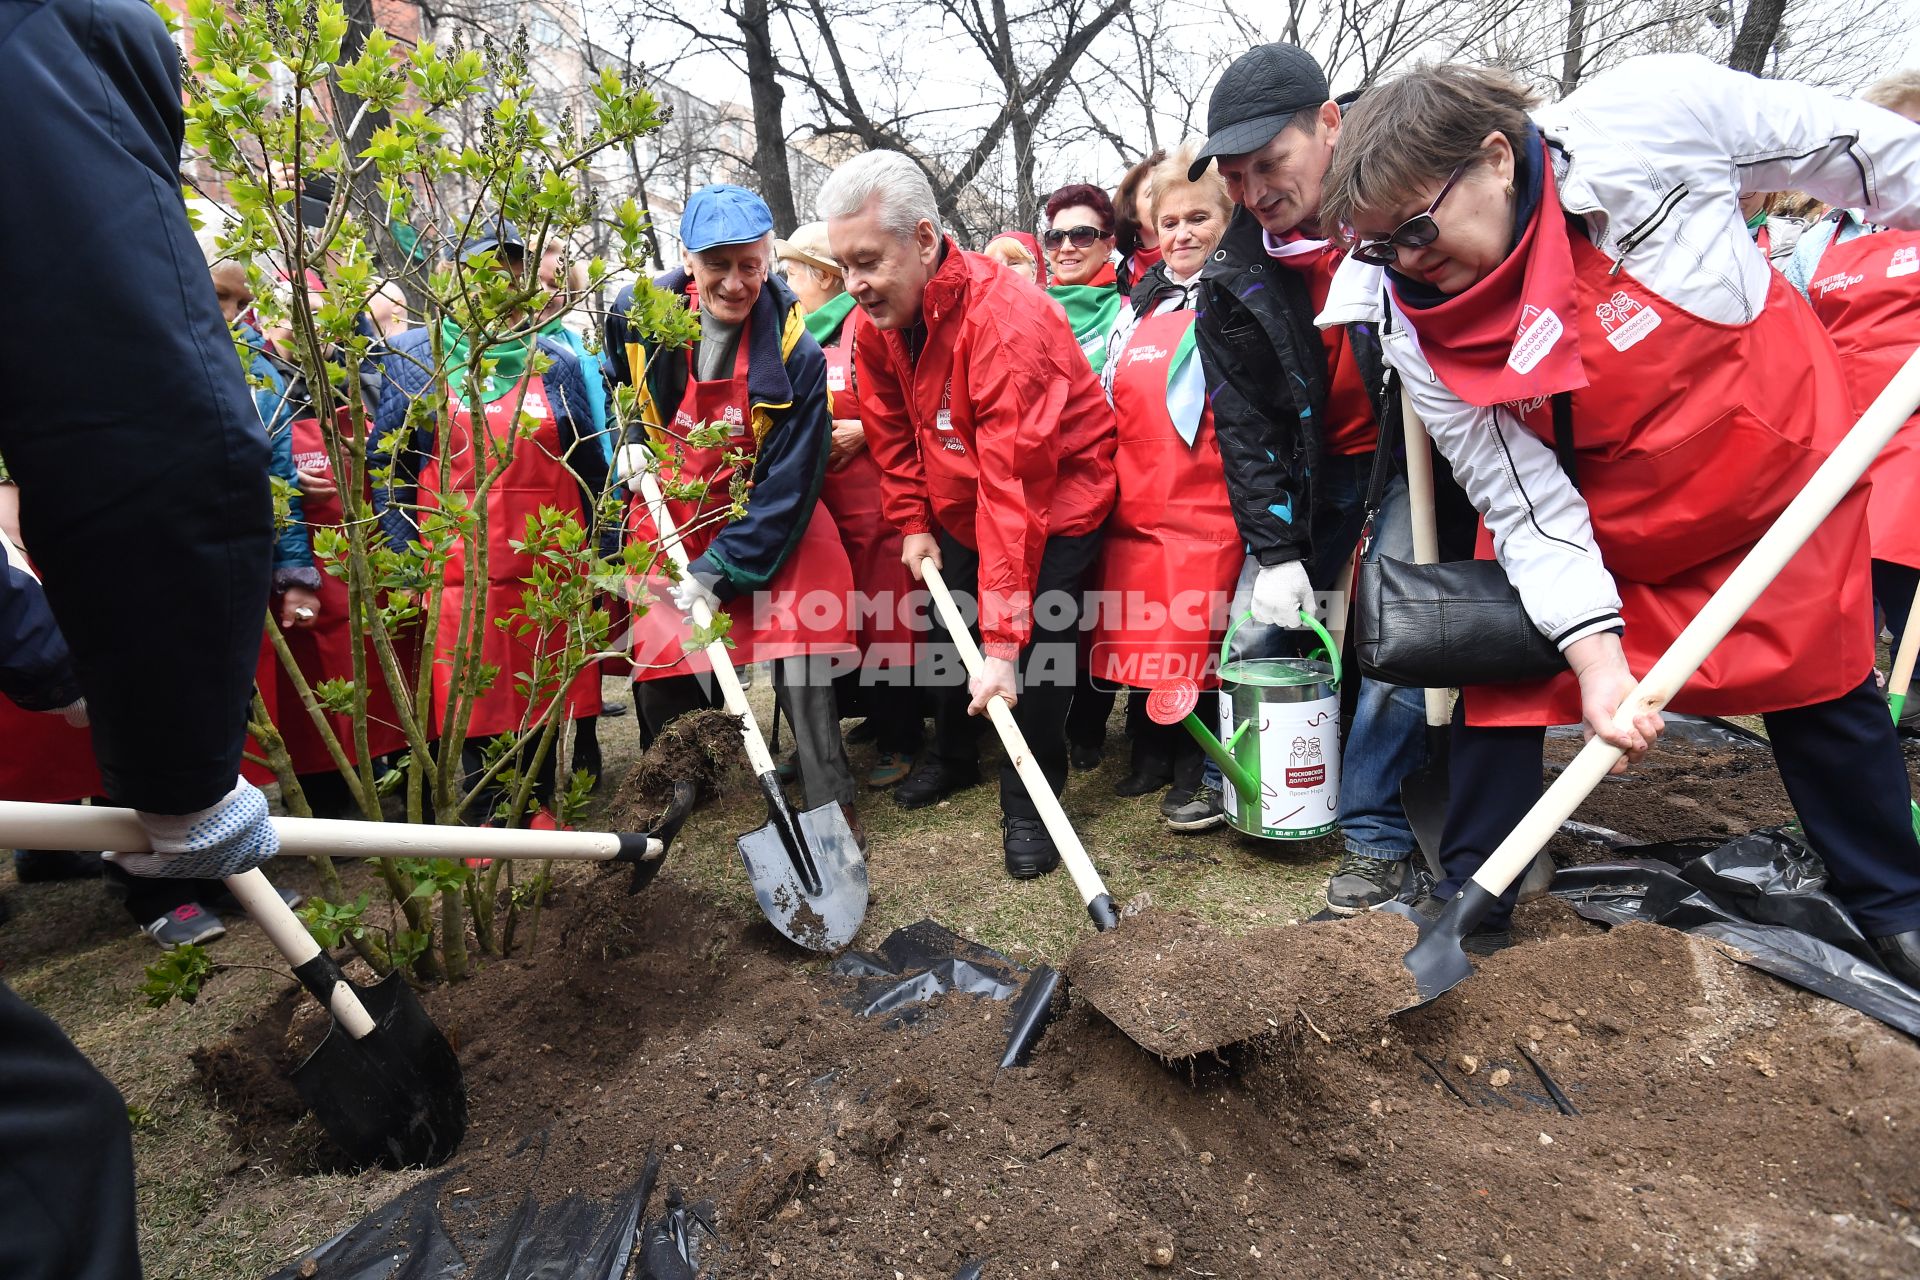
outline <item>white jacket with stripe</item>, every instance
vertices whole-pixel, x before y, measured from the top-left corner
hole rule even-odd
[[[1875,222],[1920,229],[1920,128],[1891,111],[1792,82],[1760,80],[1688,53],[1635,58],[1533,114],[1551,144],[1561,204],[1584,221],[1591,242],[1653,292],[1692,314],[1722,324],[1753,321],[1767,295],[1771,268],[1750,237],[1737,203],[1740,194],[1801,189],[1835,205],[1862,207]],[[1440,384],[1386,288],[1385,271],[1348,257],[1335,277],[1320,326],[1360,322],[1379,325],[1385,359],[1400,374],[1411,401],[1490,530],[1495,552],[1535,625],[1562,648],[1586,635],[1620,626],[1620,597],[1594,541],[1587,506],[1560,467],[1551,446],[1505,409],[1470,406]]]

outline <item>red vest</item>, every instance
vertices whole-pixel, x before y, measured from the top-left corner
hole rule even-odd
[[[1575,470],[1599,548],[1622,594],[1626,659],[1636,676],[1646,672],[1797,493],[1853,422],[1839,359],[1804,300],[1775,272],[1763,311],[1748,325],[1724,325],[1692,316],[1620,270],[1580,235],[1572,240],[1579,350],[1591,384],[1572,393]],[[1873,632],[1866,538],[1867,487],[1863,481],[1835,510],[1670,703],[1672,711],[1706,715],[1755,714],[1827,701],[1857,688],[1873,665]],[[1477,725],[1541,725],[1579,722],[1578,681],[1569,673],[1541,683],[1478,687],[1466,692],[1469,721]],[[1552,442],[1550,405],[1521,406],[1530,430]]]
[[[1826,326],[1842,359],[1856,415],[1865,411],[1920,341],[1920,232],[1886,230],[1827,247],[1808,289],[1814,312]],[[1873,557],[1920,568],[1920,414],[1910,419],[1881,453],[1870,471],[1869,520]],[[1906,602],[1882,602],[1894,608],[1906,608]]]
[[[1112,389],[1117,427],[1117,501],[1107,522],[1093,603],[1098,620],[1089,649],[1090,671],[1101,679],[1147,689],[1177,678],[1190,678],[1209,688],[1217,681],[1213,663],[1235,582],[1246,553],[1233,519],[1210,406],[1204,411],[1191,446],[1178,432],[1168,411],[1167,394],[1171,361],[1196,318],[1190,309],[1142,317],[1117,359]]]
[[[904,620],[906,599],[916,587],[902,559],[902,535],[885,517],[881,493],[881,473],[870,449],[863,448],[826,473],[821,499],[837,527],[850,562],[857,617],[853,628],[866,665],[873,668],[911,665],[913,632]],[[854,362],[854,324],[851,315],[842,324],[833,345],[824,349],[832,418],[836,421],[861,419]]]
[[[420,478],[420,501],[425,507],[446,491],[474,495],[478,479],[496,464],[475,468],[476,449],[511,454],[486,494],[487,560],[484,580],[473,580],[463,540],[453,539],[438,600],[438,618],[432,680],[436,718],[442,731],[451,699],[455,645],[469,591],[482,592],[479,661],[498,669],[491,686],[474,701],[466,735],[477,738],[521,731],[539,720],[557,695],[569,698],[568,719],[599,711],[598,664],[588,664],[567,689],[545,688],[531,702],[522,685],[533,675],[538,654],[555,653],[566,638],[494,624],[524,606],[524,596],[539,561],[511,544],[526,540],[527,520],[545,506],[572,512],[585,522],[579,483],[562,459],[558,427],[539,375],[530,373],[514,390],[484,406],[485,424],[477,434],[468,403],[457,397],[450,398],[449,458],[430,459]],[[521,413],[532,415],[537,424],[529,437],[515,439],[515,421]]]
[[[766,587],[721,606],[730,617],[731,659],[736,666],[784,657],[838,653],[852,649],[848,607],[853,588],[852,573],[833,517],[817,503],[800,542]],[[694,377],[690,350],[688,385],[668,431],[676,443],[662,469],[663,490],[682,483],[706,481],[705,497],[697,501],[668,497],[666,505],[677,528],[685,532],[686,559],[695,560],[718,535],[732,500],[730,488],[735,468],[726,456],[734,449],[746,451],[749,469],[754,448],[748,388],[749,335],[742,331],[732,378],[701,381]],[[634,680],[681,676],[709,669],[704,650],[686,651],[693,623],[671,603],[666,577],[652,574],[644,583],[652,598],[635,600],[648,606],[632,623]],[[649,545],[658,545],[658,534],[644,502],[636,498],[629,510],[628,532]],[[701,448],[683,442],[698,425],[725,422],[730,429],[720,444]]]

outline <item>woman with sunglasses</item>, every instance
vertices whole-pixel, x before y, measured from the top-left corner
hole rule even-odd
[[[1047,292],[1066,309],[1075,337],[1096,373],[1100,372],[1105,358],[1108,337],[1123,302],[1112,257],[1114,246],[1114,210],[1107,192],[1090,184],[1073,184],[1056,190],[1045,204],[1048,227],[1041,236],[1050,276]]]
[[[1535,625],[1559,646],[1570,670],[1547,681],[1466,688],[1453,732],[1452,797],[1441,849],[1447,875],[1427,911],[1457,891],[1539,795],[1544,726],[1578,722],[1639,760],[1662,731],[1660,716],[1644,713],[1624,732],[1611,724],[1621,700],[1767,529],[1853,422],[1842,366],[1816,319],[1743,231],[1742,193],[1799,188],[1898,225],[1920,225],[1920,130],[1890,113],[1793,83],[1757,80],[1688,54],[1631,61],[1534,114],[1530,94],[1501,72],[1456,66],[1431,67],[1371,90],[1346,117],[1321,209],[1353,245],[1320,321],[1379,324],[1384,354],[1484,520],[1481,554],[1497,558]],[[1786,790],[1840,897],[1895,975],[1920,983],[1920,849],[1908,820],[1908,773],[1875,679],[1863,483],[1835,511],[1669,705],[1677,712],[1764,715]],[[1479,950],[1504,943],[1505,909],[1483,924]]]

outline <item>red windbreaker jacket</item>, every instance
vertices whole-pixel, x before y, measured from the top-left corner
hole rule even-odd
[[[948,240],[943,259],[922,296],[926,342],[915,362],[900,331],[881,332],[860,312],[855,356],[867,442],[881,470],[886,517],[905,534],[931,532],[934,521],[980,555],[978,591],[984,653],[1013,659],[1030,634],[1033,589],[1047,536],[1085,535],[1098,529],[1115,501],[1115,427],[1111,409],[1059,306],[1035,286],[980,255],[964,252]]]

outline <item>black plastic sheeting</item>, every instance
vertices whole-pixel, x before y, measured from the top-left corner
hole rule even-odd
[[[1920,1039],[1920,993],[1890,976],[1875,962],[1872,947],[1838,901],[1825,891],[1826,871],[1818,856],[1782,828],[1768,828],[1727,841],[1684,841],[1620,848],[1616,859],[1561,869],[1551,891],[1583,917],[1610,925],[1639,920],[1666,925],[1726,944],[1738,960],[1854,1009]]]
[[[1008,1040],[1001,1067],[1025,1066],[1051,1017],[1060,981],[1057,972],[1043,965],[1029,972],[997,952],[962,937],[928,918],[893,931],[874,952],[847,952],[833,960],[832,972],[854,979],[854,989],[843,1002],[862,1017],[886,1017],[890,1026],[904,1026],[924,1016],[924,1005],[937,996],[955,991],[1011,1002],[1007,1022]]]
[[[358,1223],[274,1273],[269,1280],[725,1280],[726,1249],[713,1201],[687,1202],[678,1187],[667,1191],[656,1217],[647,1218],[661,1163],[655,1155],[629,1189],[606,1201],[575,1195],[542,1207],[529,1192],[511,1206],[442,1191],[460,1185],[458,1167],[435,1174],[373,1211]],[[1044,965],[1027,971],[1004,956],[926,919],[893,932],[871,953],[845,953],[834,961],[832,971],[852,981],[842,1002],[861,1017],[884,1017],[892,1028],[922,1020],[927,1001],[955,991],[1008,1002],[1008,1046],[1001,1066],[1023,1066],[1051,1017],[1060,975]],[[984,1260],[964,1264],[952,1280],[988,1280]],[[544,1155],[544,1142],[532,1138],[520,1148],[532,1172]]]

